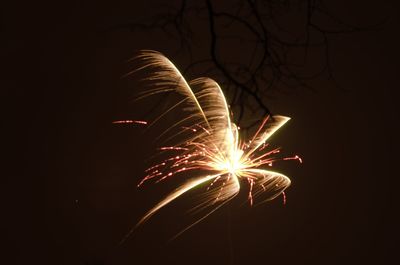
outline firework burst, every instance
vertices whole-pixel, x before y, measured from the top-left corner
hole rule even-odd
[[[253,137],[247,140],[241,139],[238,126],[231,121],[231,114],[225,97],[218,83],[209,78],[198,78],[187,82],[171,61],[158,52],[146,50],[141,52],[135,59],[141,65],[128,74],[141,71],[146,75],[143,81],[151,87],[138,97],[142,98],[161,93],[174,92],[183,96],[181,100],[148,125],[151,126],[169,112],[180,107],[187,115],[181,120],[172,125],[167,131],[175,130],[179,132],[170,137],[181,140],[175,145],[161,147],[160,152],[169,153],[169,156],[146,170],[146,175],[137,186],[141,186],[149,181],[159,182],[177,176],[188,179],[185,183],[178,187],[147,212],[136,225],[142,224],[160,209],[187,192],[199,186],[205,186],[201,200],[193,209],[204,209],[208,207],[212,207],[206,216],[236,196],[239,192],[242,185],[247,185],[249,202],[251,206],[260,194],[267,194],[262,201],[271,200],[284,192],[291,182],[287,176],[267,169],[277,160],[274,155],[278,153],[279,149],[268,150],[267,140],[291,118],[281,116],[267,116],[263,121]],[[127,123],[146,124],[142,121],[123,121],[119,123]],[[298,156],[283,158],[283,160],[296,159],[302,162]],[[194,172],[206,173],[199,177],[192,177]]]

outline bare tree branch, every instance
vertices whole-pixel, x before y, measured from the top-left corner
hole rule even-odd
[[[269,0],[195,1],[182,0],[179,5],[165,12],[161,12],[148,19],[148,23],[129,23],[116,26],[120,28],[128,28],[132,30],[152,30],[160,29],[178,42],[177,54],[187,53],[190,59],[183,72],[185,75],[194,70],[197,76],[206,74],[217,79],[229,94],[231,106],[238,108],[239,114],[238,122],[240,122],[245,112],[250,110],[251,115],[259,115],[272,114],[265,101],[274,90],[287,88],[291,89],[299,87],[313,89],[307,82],[326,74],[334,81],[330,60],[329,34],[348,33],[360,31],[366,29],[345,23],[332,13],[322,0]],[[208,36],[200,35],[201,39],[209,40],[208,49],[208,57],[198,59],[194,54],[197,39],[193,34],[193,24],[199,25],[206,30]],[[299,69],[306,69],[310,63],[309,58],[310,49],[314,49],[324,53],[320,59],[325,61],[321,67],[306,74],[300,73]],[[323,24],[317,17],[323,17],[331,22],[333,26],[329,27]],[[300,63],[291,57],[294,53],[303,58]],[[233,47],[238,47],[234,53],[230,53]],[[231,49],[220,49],[228,45]],[[237,55],[245,55],[239,59]],[[229,33],[233,28],[235,33]],[[233,61],[228,62],[226,57]]]

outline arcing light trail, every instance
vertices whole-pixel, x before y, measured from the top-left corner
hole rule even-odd
[[[238,126],[231,121],[230,112],[226,99],[218,83],[209,78],[198,78],[188,82],[184,78],[179,71],[169,59],[156,51],[144,50],[135,59],[141,65],[129,74],[141,71],[146,75],[143,81],[152,87],[139,96],[142,98],[161,93],[176,92],[184,98],[174,105],[148,126],[151,126],[168,112],[178,107],[187,113],[186,117],[172,126],[168,130],[179,130],[175,137],[180,138],[180,142],[174,145],[161,147],[160,152],[169,152],[170,156],[156,164],[146,170],[146,175],[137,186],[151,180],[159,182],[175,176],[187,179],[185,183],[179,186],[151,209],[140,219],[137,226],[146,221],[160,209],[187,192],[197,187],[205,186],[202,200],[193,208],[198,209],[211,209],[206,216],[236,196],[243,184],[247,185],[249,202],[252,206],[254,201],[260,194],[267,194],[263,201],[271,200],[283,193],[291,183],[288,177],[280,173],[266,169],[278,160],[288,160],[293,159],[302,162],[298,156],[277,159],[274,155],[278,153],[279,149],[268,150],[267,140],[287,122],[290,118],[282,116],[265,117],[260,126],[252,138],[248,140],[241,139]],[[144,121],[123,120],[113,123],[127,123],[148,124]],[[199,173],[205,173],[199,177],[192,177]]]

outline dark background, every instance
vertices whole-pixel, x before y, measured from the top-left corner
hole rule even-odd
[[[150,48],[159,50],[169,56],[171,46],[153,33],[109,29],[114,25],[155,12],[160,1],[104,1],[100,2],[76,1],[15,1],[1,6],[1,59],[3,67],[1,80],[2,96],[2,125],[4,148],[2,225],[5,256],[0,257],[3,264],[248,264],[255,262],[262,264],[398,264],[398,206],[395,202],[398,180],[396,143],[398,116],[397,102],[399,51],[399,4],[395,1],[370,2],[358,1],[340,1],[333,4],[338,16],[360,25],[369,25],[385,20],[379,30],[334,35],[330,37],[333,72],[342,88],[335,87],[330,81],[322,78],[314,81],[315,93],[301,89],[272,98],[268,103],[273,112],[293,117],[273,140],[288,154],[297,153],[304,159],[304,164],[288,163],[280,170],[292,178],[292,185],[287,192],[288,202],[284,207],[280,198],[261,207],[225,207],[172,242],[167,240],[179,230],[181,214],[179,206],[165,209],[122,246],[117,246],[120,240],[146,211],[161,197],[162,189],[148,187],[144,190],[137,190],[136,185],[145,167],[144,160],[152,154],[151,138],[136,128],[110,125],[112,120],[126,115],[126,95],[120,91],[130,83],[119,78],[127,71],[126,61],[139,49]]]

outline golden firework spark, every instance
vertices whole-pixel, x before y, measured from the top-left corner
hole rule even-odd
[[[184,78],[179,71],[169,59],[156,51],[144,50],[135,58],[141,65],[132,72],[142,71],[146,76],[143,80],[152,86],[138,98],[167,92],[175,92],[183,96],[181,100],[148,125],[150,126],[172,110],[179,107],[188,114],[185,118],[171,126],[168,131],[179,128],[178,132],[175,137],[179,136],[181,139],[180,143],[159,148],[163,152],[170,152],[170,156],[146,170],[146,175],[137,186],[143,185],[147,181],[152,180],[159,182],[177,175],[189,179],[185,183],[178,187],[147,212],[140,220],[137,225],[141,224],[162,208],[185,193],[201,185],[208,184],[201,201],[195,208],[205,208],[214,205],[210,213],[232,199],[238,194],[242,184],[248,183],[248,199],[251,206],[256,197],[261,194],[267,194],[263,201],[271,200],[284,192],[291,182],[288,177],[280,173],[265,169],[278,159],[273,157],[280,149],[267,150],[268,145],[266,141],[291,118],[281,116],[266,117],[252,138],[246,141],[241,139],[238,126],[232,122],[229,107],[225,97],[218,83],[209,78],[198,78],[188,82]],[[208,172],[202,176],[190,179],[190,171]],[[121,121],[121,123],[137,123],[146,124],[142,121]],[[302,161],[298,156],[283,158],[283,160],[295,159]],[[190,135],[185,137],[181,135]]]

